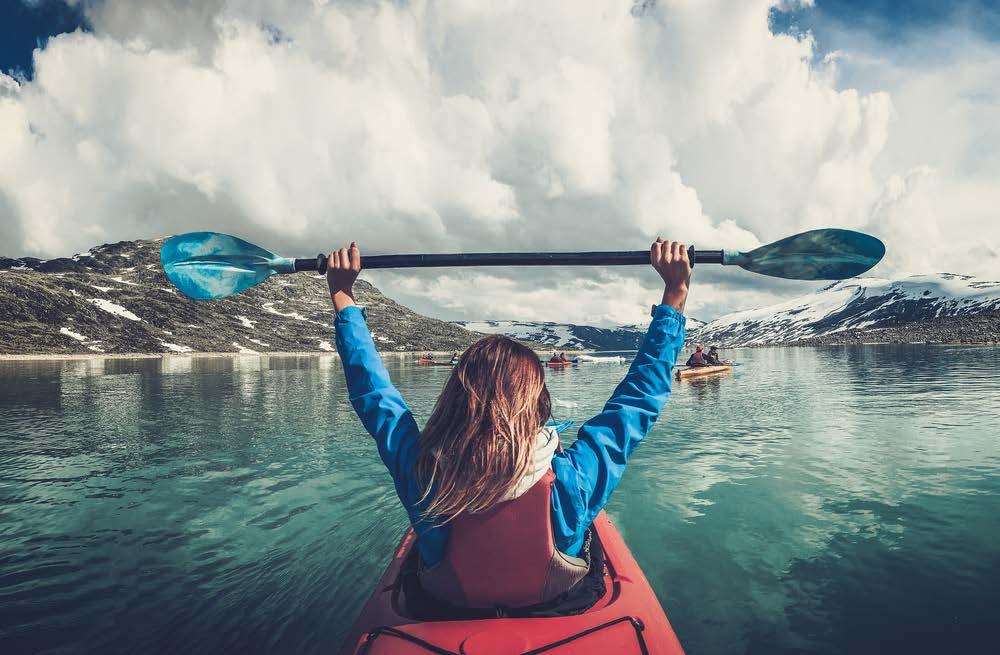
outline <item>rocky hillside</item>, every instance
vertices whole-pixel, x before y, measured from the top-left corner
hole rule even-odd
[[[851,329],[835,332],[822,336],[795,342],[794,345],[854,345],[880,343],[1000,343],[1000,312],[986,312],[975,314],[940,318],[922,321],[899,323],[871,329]]]
[[[730,314],[709,323],[698,332],[699,341],[731,347],[795,343],[816,344],[892,342],[986,342],[998,340],[995,312],[1000,312],[1000,282],[984,281],[973,277],[947,274],[919,275],[899,279],[857,278],[836,282],[814,293],[769,307]]]
[[[215,352],[286,352],[334,350],[333,314],[323,277],[307,274],[277,276],[239,296],[208,302],[195,302],[179,294],[165,277],[158,259],[162,240],[110,243],[73,257],[48,260],[0,258],[0,354]],[[377,346],[384,351],[460,350],[480,336],[452,324],[419,315],[389,299],[368,283],[359,281],[356,287],[357,301],[366,308]]]

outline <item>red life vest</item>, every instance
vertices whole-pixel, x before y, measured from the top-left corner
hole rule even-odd
[[[588,561],[564,554],[555,547],[551,518],[551,485],[556,477],[551,470],[520,497],[499,504],[489,511],[477,514],[463,514],[451,522],[444,558],[433,566],[423,568],[419,573],[422,587],[434,596],[458,606],[476,608],[503,607],[524,607],[547,601],[570,589],[585,576],[589,569]]]

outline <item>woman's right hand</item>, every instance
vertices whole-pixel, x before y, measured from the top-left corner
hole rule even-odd
[[[352,242],[349,248],[343,248],[331,252],[328,256],[326,274],[332,301],[337,312],[346,307],[354,304],[353,293],[353,285],[361,269],[361,259],[360,252],[356,244]]]
[[[679,312],[683,313],[688,293],[692,271],[688,255],[688,250],[685,244],[672,241],[666,241],[658,237],[651,247],[650,252],[650,263],[664,281],[665,286],[662,303],[672,306]]]

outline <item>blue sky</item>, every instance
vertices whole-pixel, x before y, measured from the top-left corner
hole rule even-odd
[[[80,6],[71,7],[61,0],[43,0],[25,4],[24,0],[4,0],[3,8],[0,12],[0,70],[7,72],[13,71],[30,76],[33,50],[44,42],[48,37],[65,32],[71,32],[86,25]]]
[[[970,29],[991,40],[1000,39],[1000,0],[817,0],[815,7],[783,12],[772,11],[773,27],[776,31],[812,31],[817,38],[821,51],[837,49],[837,33],[862,31],[886,45],[897,44],[910,40],[924,31],[953,23]]]

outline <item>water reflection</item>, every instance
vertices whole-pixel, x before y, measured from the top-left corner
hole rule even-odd
[[[175,357],[161,359],[0,362],[0,633],[6,651],[328,651],[338,643],[378,576],[405,522],[390,481],[350,407],[339,363],[335,357]],[[991,652],[994,643],[987,610],[1000,601],[998,564],[1000,460],[995,421],[1000,412],[1000,348],[888,346],[875,348],[765,349],[727,353],[743,363],[732,375],[675,382],[667,410],[631,460],[630,468],[608,507],[663,602],[690,653]],[[625,371],[619,366],[580,366],[546,373],[558,418],[583,421],[599,411]],[[387,366],[420,422],[429,414],[451,369],[416,366],[406,358],[387,358]]]

